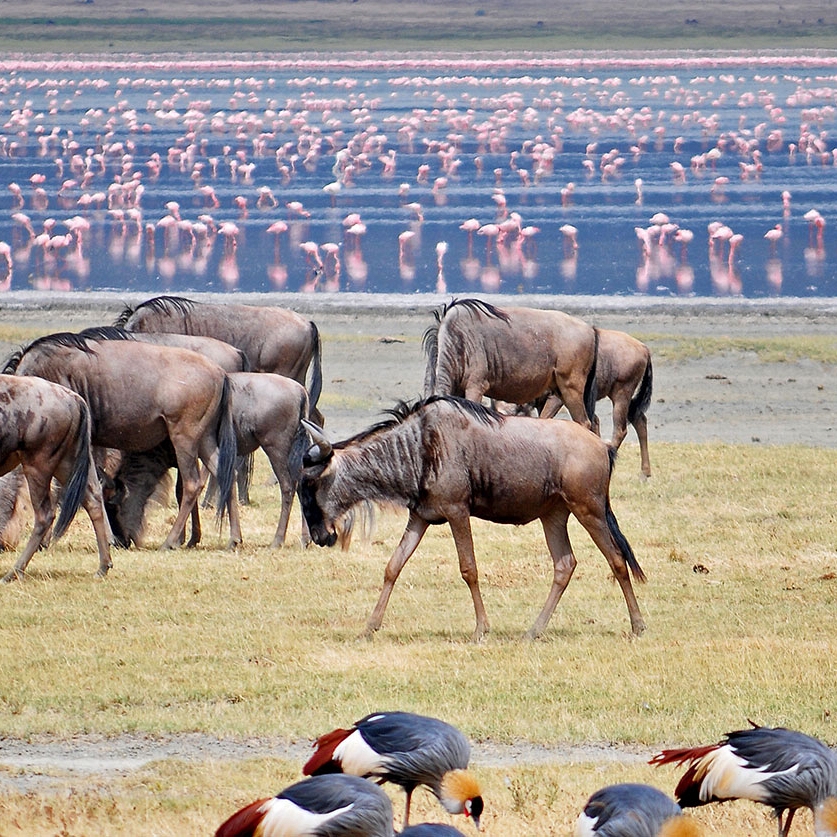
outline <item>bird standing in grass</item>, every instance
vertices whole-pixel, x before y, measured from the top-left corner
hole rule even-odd
[[[429,788],[448,813],[469,815],[478,829],[483,803],[478,782],[467,769],[471,749],[467,739],[457,728],[437,719],[405,712],[380,712],[369,715],[355,723],[351,729],[337,729],[321,736],[315,743],[316,751],[302,769],[305,776],[341,772],[400,785],[406,793],[404,828],[409,824],[411,796],[416,787],[423,785]]]
[[[796,731],[753,725],[752,728],[728,733],[722,741],[716,744],[698,747],[664,750],[650,761],[654,765],[671,764],[690,765],[676,787],[675,796],[682,807],[691,807],[734,799],[746,799],[772,807],[777,818],[779,837],[787,837],[796,809],[806,807],[813,811],[815,837],[837,837],[837,753],[817,739]]]
[[[587,802],[576,823],[575,837],[699,837],[701,831],[697,823],[683,816],[681,808],[662,791],[644,784],[623,783],[607,786],[594,793]]]
[[[237,811],[216,830],[215,837],[393,837],[393,813],[389,797],[376,785],[364,779],[345,775],[323,775],[309,778],[290,786],[274,797],[258,800]]]

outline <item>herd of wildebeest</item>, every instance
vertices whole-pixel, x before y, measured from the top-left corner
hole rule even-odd
[[[624,594],[634,635],[645,629],[629,577],[644,578],[640,567],[611,510],[608,490],[616,452],[632,423],[640,441],[642,474],[650,476],[646,419],[652,388],[652,365],[648,347],[623,332],[600,329],[561,311],[517,307],[499,308],[479,299],[455,299],[436,312],[422,341],[427,360],[423,399],[396,404],[387,419],[346,440],[330,442],[317,404],[322,390],[321,339],[315,323],[285,308],[195,301],[164,295],[125,309],[114,324],[42,336],[11,355],[0,374],[0,474],[0,538],[7,549],[20,538],[20,509],[27,490],[35,516],[32,532],[5,582],[23,576],[35,551],[61,535],[82,505],[95,529],[101,577],[112,567],[110,547],[142,544],[146,507],[171,469],[176,468],[178,513],[162,548],[182,546],[191,521],[190,546],[201,540],[199,497],[208,478],[218,516],[228,516],[230,549],[242,542],[238,495],[247,493],[253,453],[260,447],[268,457],[281,492],[281,510],[272,547],[283,545],[294,495],[300,497],[304,542],[348,544],[357,509],[377,502],[400,505],[410,511],[406,529],[387,566],[381,595],[367,623],[367,633],[379,629],[397,576],[431,524],[448,522],[476,613],[475,641],[484,637],[489,625],[479,587],[469,518],[521,525],[540,518],[554,566],[552,589],[528,636],[537,637],[545,628],[577,564],[566,529],[570,513],[582,524],[607,560]],[[599,438],[595,401],[606,396],[613,403],[613,439],[608,443]],[[549,421],[565,405],[573,421]]]

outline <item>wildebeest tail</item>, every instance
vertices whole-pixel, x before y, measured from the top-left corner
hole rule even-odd
[[[288,459],[288,473],[292,481],[295,491],[301,476],[303,465],[303,458],[305,453],[310,445],[309,437],[301,419],[309,418],[310,412],[304,398],[300,408],[296,430],[289,450]]]
[[[84,498],[87,488],[90,463],[91,437],[89,412],[86,403],[78,399],[81,410],[81,420],[78,433],[76,458],[71,473],[64,486],[59,499],[60,507],[60,512],[53,531],[53,538],[56,540],[64,534],[72,521]]]
[[[641,383],[639,388],[631,400],[628,411],[628,420],[632,425],[639,416],[645,415],[650,405],[652,394],[653,377],[652,364],[650,357],[649,357]]]
[[[320,338],[318,329],[315,323],[311,322],[311,326],[314,349],[312,361],[312,374],[310,388],[308,392],[309,396],[309,413],[308,418],[313,421],[319,414],[316,408],[322,389],[322,351]]]
[[[217,516],[219,523],[225,511],[229,512],[237,458],[237,445],[232,413],[229,379],[225,375],[222,391],[221,401],[219,407],[219,418],[216,433],[218,445],[217,479],[219,492],[219,498]]]
[[[598,329],[594,328],[594,346],[593,361],[591,366],[585,383],[584,396],[584,404],[586,413],[589,420],[595,424],[595,410],[598,397],[596,380],[598,351],[599,343],[599,333]]]
[[[437,311],[436,316],[437,321],[426,330],[422,339],[422,347],[426,357],[426,366],[424,384],[424,396],[427,397],[433,394],[436,382],[436,369],[438,358],[438,337],[440,324],[441,320]]]
[[[608,528],[618,549],[636,580],[642,582],[646,581],[646,577],[637,560],[630,545],[619,527],[618,523],[610,505],[609,494],[605,499],[605,515]],[[608,444],[609,466],[611,475],[615,464],[617,450]]]

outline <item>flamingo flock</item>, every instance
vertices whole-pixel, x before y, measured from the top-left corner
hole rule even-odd
[[[837,168],[834,134],[837,64],[833,58],[697,56],[688,59],[593,57],[584,62],[560,56],[508,58],[371,56],[367,62],[343,56],[296,62],[281,57],[203,61],[7,59],[0,82],[0,288],[67,289],[130,286],[153,290],[431,291],[567,292],[744,295],[837,293],[826,224]]]

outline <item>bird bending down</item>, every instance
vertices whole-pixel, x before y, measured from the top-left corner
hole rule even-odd
[[[576,823],[575,837],[698,837],[702,833],[698,824],[684,816],[680,807],[660,790],[644,784],[623,783],[607,786],[594,793],[587,802]]]
[[[467,770],[471,747],[465,736],[453,726],[437,719],[404,712],[382,712],[371,714],[356,722],[351,729],[337,729],[321,736],[315,743],[316,750],[302,769],[305,776],[340,772],[396,784],[402,787],[407,795],[403,827],[408,826],[412,792],[420,785],[428,787],[448,813],[469,815],[478,829],[483,806],[480,788],[475,778]]]
[[[806,807],[813,811],[815,837],[837,837],[837,753],[817,739],[796,731],[753,725],[752,728],[729,733],[717,744],[699,747],[664,750],[650,761],[656,765],[669,764],[690,765],[676,787],[675,796],[682,807],[691,807],[734,799],[745,799],[771,806],[778,821],[778,837],[787,837],[796,809]]]
[[[389,797],[375,784],[359,777],[338,774],[312,777],[290,786],[274,797],[257,800],[236,812],[217,829],[214,837],[393,837],[393,814]]]

